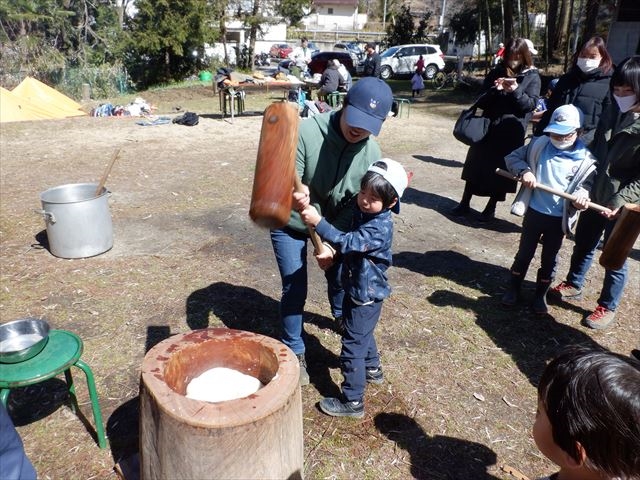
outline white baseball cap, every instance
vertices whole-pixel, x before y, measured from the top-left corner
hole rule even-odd
[[[395,213],[399,213],[399,201],[404,191],[408,185],[408,176],[402,165],[396,161],[388,158],[384,158],[377,161],[385,164],[387,168],[385,169],[374,164],[369,167],[368,171],[374,172],[382,176],[394,189],[398,197],[398,201],[392,209]]]
[[[543,131],[547,133],[554,133],[562,135],[566,135],[580,128],[582,124],[583,115],[580,109],[571,104],[567,104],[559,107],[552,113],[550,121],[548,125]]]
[[[529,50],[532,55],[537,55],[538,53],[538,52],[534,47],[534,46],[533,42],[529,39],[524,39],[525,43],[526,43]]]

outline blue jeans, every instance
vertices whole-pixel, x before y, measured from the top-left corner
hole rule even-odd
[[[610,221],[598,213],[592,210],[586,210],[580,214],[575,234],[575,243],[571,259],[570,268],[566,281],[578,289],[582,289],[584,284],[586,275],[593,261],[600,238],[604,231],[605,244],[616,222]],[[608,310],[615,311],[623,294],[627,276],[627,261],[619,270],[605,270],[603,286],[597,303]]]
[[[376,368],[380,366],[379,355],[375,338],[374,331],[380,317],[383,301],[376,301],[371,304],[363,305],[357,305],[347,296],[344,305],[344,323],[345,331],[342,338],[342,348],[340,357],[342,372],[344,380],[341,386],[343,395],[347,401],[362,401],[366,385],[366,367]]]
[[[296,355],[304,354],[305,350],[305,345],[302,338],[303,326],[303,314],[308,288],[307,265],[307,245],[308,235],[286,227],[271,231],[271,240],[282,283],[282,290],[279,311],[283,329],[282,340]],[[342,317],[342,304],[344,296],[340,281],[340,264],[336,263],[324,273],[327,280],[327,292],[333,317]]]

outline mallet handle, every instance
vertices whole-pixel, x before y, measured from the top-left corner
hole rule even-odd
[[[562,191],[554,189],[545,185],[538,183],[537,182],[535,188],[561,197],[572,201],[576,201],[577,197]],[[514,175],[507,171],[503,169],[497,168],[495,173],[506,178],[520,182],[521,178]],[[588,208],[601,212],[610,212],[610,209],[608,208],[592,202],[588,202],[587,207]]]
[[[311,225],[307,225],[308,231],[315,250],[316,254],[320,254],[323,253],[326,247],[323,244],[318,234]],[[299,177],[296,172],[294,179],[294,190],[297,192],[303,192],[303,186]]]

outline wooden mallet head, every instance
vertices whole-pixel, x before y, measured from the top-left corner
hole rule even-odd
[[[298,110],[287,102],[279,102],[269,105],[264,112],[257,157],[252,194],[249,213],[251,220],[260,226],[271,229],[281,228],[289,222],[292,205],[292,195],[296,174],[295,164],[299,123]]]

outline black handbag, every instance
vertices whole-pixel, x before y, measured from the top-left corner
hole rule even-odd
[[[462,111],[454,126],[453,134],[456,139],[467,145],[473,145],[478,143],[487,135],[491,121],[490,119],[485,117],[476,115],[477,106],[478,100],[470,108]]]

